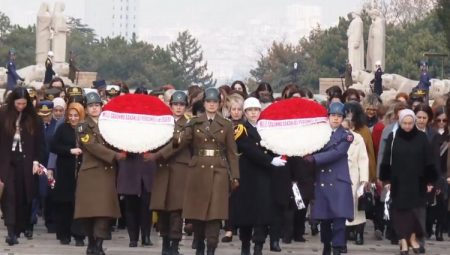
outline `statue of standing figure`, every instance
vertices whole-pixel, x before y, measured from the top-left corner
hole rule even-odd
[[[42,3],[39,10],[37,15],[36,34],[36,64],[44,64],[46,60],[48,52],[50,51],[51,45],[51,28],[52,18],[50,12],[48,3]]]
[[[55,5],[53,14],[52,19],[52,28],[54,33],[52,40],[52,50],[54,54],[54,63],[64,63],[66,59],[66,40],[68,29],[67,22],[66,18],[63,13],[65,9],[65,4],[61,2],[57,2]]]
[[[66,19],[63,13],[65,8],[65,4],[61,2],[56,2],[54,7],[53,14],[50,14],[49,4],[45,3],[42,3],[37,16],[36,47],[36,64],[44,64],[49,51],[53,51],[54,55],[54,63],[64,63],[66,58],[66,41],[68,29]]]
[[[375,63],[380,62],[382,67],[385,68],[385,52],[386,30],[386,20],[378,9],[372,9],[368,11],[370,18],[371,16],[372,23],[370,27],[368,41],[367,53],[366,62],[366,70],[371,71],[375,71]]]
[[[349,15],[351,15],[352,20],[347,31],[348,43],[348,61],[351,66],[353,70],[365,70],[364,63],[364,49],[363,22],[359,14],[360,13],[353,12]]]

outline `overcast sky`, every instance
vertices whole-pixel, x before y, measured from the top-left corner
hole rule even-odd
[[[215,75],[233,78],[248,75],[248,71],[256,62],[258,56],[257,52],[269,46],[273,40],[279,40],[287,38],[289,42],[297,42],[302,36],[307,35],[311,25],[307,22],[299,23],[305,26],[300,29],[295,21],[304,16],[308,16],[306,21],[317,21],[323,28],[337,23],[339,16],[345,16],[351,11],[360,10],[363,0],[140,0],[138,30],[141,34],[140,38],[159,44],[164,44],[176,38],[177,31],[188,29],[198,38],[205,51],[205,55]],[[26,25],[35,23],[37,10],[42,2],[49,2],[53,7],[54,0],[49,1],[33,0],[0,0],[0,11],[6,13],[14,24]],[[66,15],[85,19],[85,1],[108,1],[106,0],[63,0],[66,4]],[[293,19],[290,9],[294,7],[308,12]],[[100,6],[97,11],[99,20],[106,17]],[[310,18],[310,10],[318,12]],[[254,31],[256,27],[261,27],[260,31]],[[293,25],[297,29],[293,35]],[[236,48],[236,43],[240,44],[240,48]]]

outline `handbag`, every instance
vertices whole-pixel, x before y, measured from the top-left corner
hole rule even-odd
[[[374,208],[374,197],[371,191],[365,191],[363,195],[358,198],[358,211],[360,211],[373,212]]]

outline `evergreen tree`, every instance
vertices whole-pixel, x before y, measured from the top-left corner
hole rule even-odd
[[[440,22],[446,35],[447,47],[450,52],[450,0],[437,0],[437,13]]]
[[[203,55],[203,51],[196,38],[194,38],[188,31],[184,31],[179,33],[176,41],[171,43],[167,48],[171,55],[173,61],[178,64],[181,68],[182,75],[184,83],[186,87],[192,84],[201,84],[206,87],[215,86],[216,82],[213,78],[213,73],[207,73],[207,62],[204,62]]]

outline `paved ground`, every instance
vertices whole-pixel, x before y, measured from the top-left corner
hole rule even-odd
[[[56,240],[54,234],[47,234],[43,226],[39,223],[36,227],[34,240],[19,239],[20,244],[12,247],[8,246],[4,241],[3,237],[6,236],[6,230],[4,226],[0,226],[0,255],[27,255],[31,254],[54,255],[84,255],[86,247],[75,247],[72,242],[71,245],[63,246]],[[105,241],[105,245],[107,255],[133,255],[138,254],[155,255],[160,254],[160,239],[153,232],[152,241],[156,244],[152,247],[148,247],[128,248],[128,233],[122,229],[113,233],[113,241]],[[391,245],[387,240],[379,241],[374,240],[372,233],[372,227],[368,226],[366,233],[366,244],[363,246],[356,246],[349,243],[349,254],[365,255],[382,254],[399,254],[397,246]],[[283,251],[280,253],[270,253],[266,244],[264,254],[269,254],[273,255],[280,254],[321,254],[321,246],[318,236],[313,237],[308,234],[304,237],[309,241],[305,243],[282,244]],[[450,239],[445,235],[445,241],[439,242],[432,240],[427,241],[427,254],[434,255],[446,255],[450,254]],[[225,244],[221,243],[216,253],[219,255],[240,255],[240,241],[235,237],[233,242]],[[190,247],[192,237],[185,237],[181,245],[181,250],[184,255],[191,255],[195,253]]]

